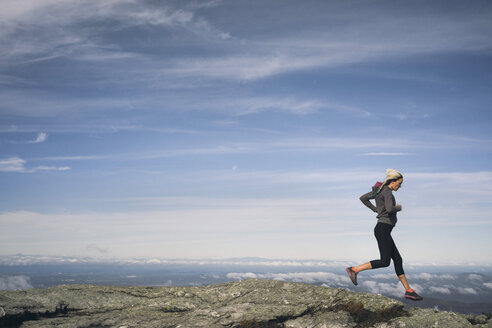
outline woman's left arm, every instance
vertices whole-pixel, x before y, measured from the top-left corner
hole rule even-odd
[[[384,197],[385,204],[385,208],[388,214],[391,213],[395,213],[401,210],[401,205],[394,206],[394,198],[391,191],[388,189],[389,190],[385,192]]]

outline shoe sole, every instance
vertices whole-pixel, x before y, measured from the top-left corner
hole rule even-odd
[[[410,296],[405,296],[405,298],[416,301],[420,301],[424,299],[422,298],[418,298]]]
[[[354,285],[358,285],[357,281],[354,282],[352,279],[352,276],[350,271],[349,268],[346,268],[346,271],[350,279]]]

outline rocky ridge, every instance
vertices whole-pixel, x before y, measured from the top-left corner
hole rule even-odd
[[[75,327],[79,328],[98,327],[110,327],[125,328],[138,327],[183,328],[188,327],[229,328],[324,328],[347,327],[411,328],[434,327],[492,327],[492,319],[485,315],[477,316],[415,308],[406,311],[402,302],[384,296],[364,293],[356,293],[340,288],[331,288],[299,283],[251,279],[242,281],[199,287],[119,287],[84,285],[62,285],[45,289],[32,289],[20,291],[0,291],[0,327]]]

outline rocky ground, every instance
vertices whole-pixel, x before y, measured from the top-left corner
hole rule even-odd
[[[492,319],[485,315],[477,316],[415,308],[410,310],[405,310],[403,304],[399,301],[379,295],[351,292],[344,289],[337,289],[300,283],[253,279],[243,281],[200,287],[118,287],[83,285],[63,285],[45,289],[32,289],[21,291],[0,291],[0,327],[115,327],[119,328],[142,327],[178,328],[193,327],[277,328],[378,327],[382,328],[399,327],[411,328],[434,327],[488,327],[492,328]]]

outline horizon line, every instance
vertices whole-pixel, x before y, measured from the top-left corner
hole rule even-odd
[[[223,265],[230,264],[277,266],[331,266],[348,265],[355,262],[361,262],[360,260],[342,259],[325,259],[307,258],[301,259],[297,258],[266,258],[254,256],[220,258],[206,257],[200,258],[158,257],[154,256],[148,257],[143,256],[137,257],[125,257],[127,258],[115,257],[73,256],[63,255],[53,255],[13,254],[5,255],[0,255],[0,266],[5,265],[9,266],[22,265],[45,264],[66,264],[115,263],[141,265],[177,264],[198,265]],[[482,263],[458,261],[447,261],[439,262],[433,261],[407,262],[407,267],[434,266],[462,266],[485,267],[492,267],[492,263]]]

